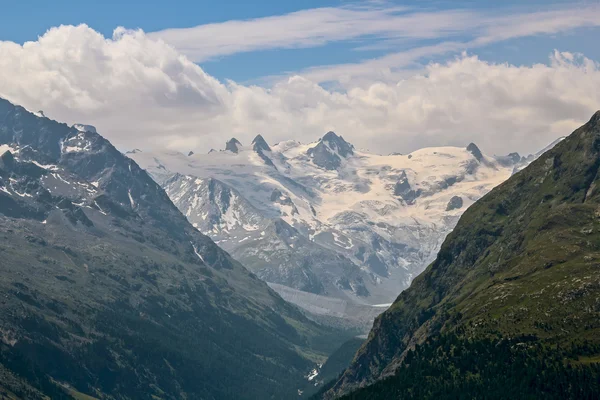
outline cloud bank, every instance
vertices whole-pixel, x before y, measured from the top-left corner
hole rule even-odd
[[[474,140],[487,153],[532,152],[585,122],[600,106],[600,64],[581,55],[555,51],[546,64],[519,66],[484,62],[475,56],[464,54],[444,64],[430,64],[423,70],[401,80],[387,80],[354,86],[349,82],[345,91],[330,91],[308,76],[294,76],[278,82],[269,88],[217,81],[173,47],[142,32],[117,29],[112,38],[106,38],[86,25],[54,27],[36,41],[20,45],[10,42],[0,42],[0,96],[33,110],[43,110],[49,117],[70,123],[81,122],[95,125],[101,133],[124,150],[136,147],[204,151],[214,148],[223,148],[225,140],[233,136],[247,143],[259,132],[271,143],[290,138],[306,142],[313,141],[329,130],[335,130],[359,147],[382,153],[410,151],[423,146],[456,145],[463,146]]]

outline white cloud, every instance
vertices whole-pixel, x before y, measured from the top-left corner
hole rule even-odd
[[[245,20],[233,20],[220,23],[201,25],[190,28],[169,29],[148,34],[151,38],[163,40],[175,47],[194,61],[201,62],[215,57],[250,51],[269,49],[315,47],[332,42],[372,36],[383,38],[411,38],[428,39],[460,33],[468,26],[472,29],[477,27],[478,14],[467,10],[454,10],[430,12],[417,12],[398,7],[382,7],[374,5],[369,7],[319,8],[304,10],[282,15]]]
[[[187,28],[171,29],[149,33],[149,37],[162,40],[170,44],[194,61],[201,62],[217,57],[251,51],[286,48],[317,47],[331,42],[354,41],[355,50],[390,50],[389,54],[376,58],[347,64],[314,66],[298,73],[316,82],[335,82],[345,86],[349,82],[381,80],[385,81],[398,78],[398,69],[413,65],[424,58],[475,49],[493,43],[515,38],[545,34],[555,34],[579,28],[600,26],[600,6],[590,3],[575,5],[571,3],[546,7],[541,11],[523,7],[486,10],[427,10],[394,7],[385,2],[368,2],[361,7],[334,7],[309,9],[282,15],[246,20],[235,20]],[[412,49],[400,52],[391,50],[401,44],[406,44],[407,40],[411,41]]]
[[[304,76],[318,82],[338,82],[344,86],[349,82],[370,81],[375,77],[381,80],[397,76],[398,70],[413,65],[419,61],[429,57],[449,54],[482,47],[494,43],[516,38],[547,34],[554,34],[585,27],[600,27],[600,7],[596,5],[590,5],[573,8],[570,4],[568,7],[534,12],[514,12],[504,15],[471,14],[469,21],[460,21],[458,26],[462,26],[462,33],[470,39],[462,41],[448,41],[448,36],[442,36],[437,43],[417,46],[405,51],[389,53],[381,57],[353,63],[312,67],[300,72]],[[391,47],[399,41],[394,38],[381,41],[380,45]],[[377,42],[370,47],[377,47]]]
[[[555,52],[547,65],[519,66],[487,63],[474,56],[462,55],[447,63],[429,65],[423,70],[396,82],[383,82],[352,86],[350,81],[345,92],[327,90],[313,80],[297,76],[278,82],[270,88],[219,82],[173,48],[138,31],[117,30],[112,38],[106,38],[86,26],[54,28],[36,41],[21,46],[11,42],[0,42],[0,96],[33,110],[43,109],[49,117],[70,123],[81,122],[96,125],[100,132],[122,148],[171,148],[179,150],[221,148],[227,138],[234,136],[247,143],[259,132],[271,142],[292,138],[306,142],[314,140],[328,130],[335,130],[356,145],[380,152],[407,151],[430,145],[465,145],[474,140],[485,151],[498,154],[513,151],[534,151],[585,122],[600,105],[600,65],[577,54]]]

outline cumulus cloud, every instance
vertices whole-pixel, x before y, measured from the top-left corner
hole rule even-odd
[[[335,130],[357,146],[381,153],[410,151],[423,146],[457,145],[463,146],[474,140],[485,152],[500,154],[512,151],[533,152],[559,136],[569,133],[600,107],[600,64],[577,54],[554,52],[547,64],[520,66],[484,62],[475,56],[464,54],[446,63],[428,65],[425,69],[403,79],[356,86],[348,85],[345,91],[328,90],[307,77],[295,76],[278,82],[269,88],[217,81],[171,46],[151,38],[142,32],[117,29],[112,38],[106,38],[85,25],[53,28],[36,41],[20,45],[10,42],[0,42],[0,95],[31,110],[43,109],[49,117],[70,123],[80,122],[94,124],[100,132],[124,150],[136,147],[204,151],[213,148],[222,148],[226,139],[233,136],[247,143],[259,132],[270,142],[292,139],[308,142],[316,139],[328,130]]]

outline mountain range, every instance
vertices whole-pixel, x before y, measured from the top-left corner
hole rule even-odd
[[[357,149],[336,133],[329,132],[316,142],[304,144],[291,140],[271,145],[259,134],[248,147],[233,137],[222,151],[211,150],[208,154],[134,150],[127,154],[151,174],[190,222],[274,288],[286,299],[313,313],[345,318],[365,317],[357,323],[368,329],[373,317],[381,312],[388,304],[433,260],[442,242],[466,209],[485,194],[536,158],[539,154],[523,157],[515,153],[505,156],[487,156],[473,143],[464,148],[452,147],[426,148],[407,154],[379,155]],[[356,304],[363,308],[356,313]]]
[[[90,126],[62,124],[0,99],[0,395],[24,399],[98,398],[109,399],[148,398],[177,399],[188,398],[221,399],[296,398],[307,383],[305,376],[337,346],[343,333],[313,323],[187,221],[160,186],[132,160],[121,153]]]

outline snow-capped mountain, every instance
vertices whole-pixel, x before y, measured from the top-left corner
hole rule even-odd
[[[325,328],[308,319],[187,221],[162,188],[135,162],[125,156],[91,126],[77,125],[70,127],[0,99],[0,293],[1,393],[21,393],[20,399],[70,398],[64,388],[73,388],[98,398],[193,398],[228,399],[299,398],[298,390],[307,385],[306,374],[350,333]]]
[[[209,236],[264,280],[303,291],[368,304],[390,303],[434,257],[446,235],[451,231],[464,210],[494,187],[511,176],[515,169],[531,161],[515,153],[502,157],[488,157],[473,143],[465,148],[447,147],[421,149],[410,154],[382,156],[358,150],[334,132],[330,132],[317,142],[305,144],[292,140],[270,146],[260,134],[248,147],[233,139],[229,140],[224,151],[186,155],[176,152],[133,152],[129,154],[161,184],[175,204],[196,228]]]

